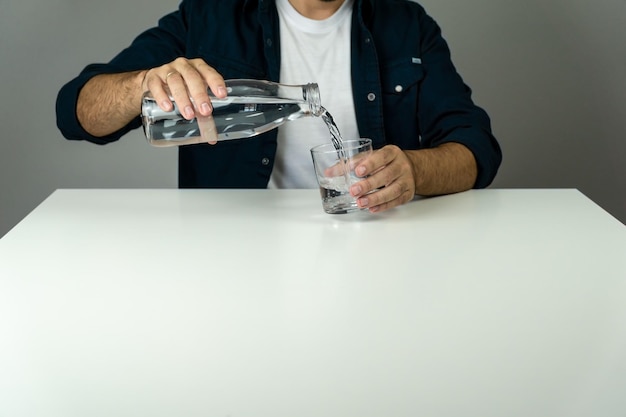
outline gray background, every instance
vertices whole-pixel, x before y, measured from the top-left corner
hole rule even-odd
[[[489,112],[504,153],[503,165],[492,188],[577,188],[621,221],[626,221],[626,0],[528,0],[523,2],[508,0],[425,0],[421,2],[440,24],[452,50],[453,58],[465,80],[473,89],[475,101]],[[0,76],[2,95],[0,104],[0,237],[8,231],[57,188],[176,188],[176,150],[151,148],[138,130],[116,143],[105,146],[63,140],[55,125],[54,103],[58,89],[88,63],[108,60],[140,31],[153,25],[160,16],[176,8],[179,0],[0,0]]]

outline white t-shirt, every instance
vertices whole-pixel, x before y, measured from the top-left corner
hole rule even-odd
[[[322,106],[332,115],[344,140],[359,138],[352,93],[351,70],[351,21],[353,0],[346,0],[333,16],[323,20],[313,20],[300,15],[287,0],[276,0],[280,23],[281,64],[280,69],[280,82],[286,84],[306,84],[315,81],[319,86]],[[331,141],[328,128],[321,117],[305,117],[284,124],[278,128],[278,145],[276,159],[268,188],[318,188],[310,153],[311,147]]]

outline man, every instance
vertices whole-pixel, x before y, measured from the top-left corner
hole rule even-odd
[[[377,150],[355,170],[363,179],[349,189],[361,207],[377,213],[410,201],[416,195],[436,195],[489,186],[501,162],[501,150],[491,132],[489,117],[471,101],[471,90],[463,83],[451,61],[449,50],[435,23],[416,2],[398,0],[183,0],[178,10],[160,19],[158,27],[146,31],[109,63],[90,65],[60,90],[57,102],[57,124],[65,137],[103,144],[116,140],[140,124],[141,95],[148,90],[165,111],[172,108],[168,90],[186,118],[210,115],[212,110],[206,86],[218,97],[225,97],[224,79],[245,78],[265,79],[288,84],[319,83],[323,105],[334,117],[344,138],[369,137]],[[251,139],[180,147],[179,152],[179,187],[231,187],[250,188],[315,186],[308,148],[330,139],[322,120],[298,120]]]

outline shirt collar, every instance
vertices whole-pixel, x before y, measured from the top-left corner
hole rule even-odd
[[[373,0],[355,0],[354,5],[354,7],[359,8],[361,8],[362,3],[367,3],[368,7],[369,5],[369,10],[373,10]],[[274,2],[274,0],[244,0],[244,5],[246,6],[251,2],[255,1],[258,2],[259,6],[262,7],[264,3],[270,2]]]

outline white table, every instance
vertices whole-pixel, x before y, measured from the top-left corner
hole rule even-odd
[[[626,227],[576,190],[482,190],[417,201],[382,214],[328,215],[323,213],[317,191],[219,190],[57,190],[0,241],[0,417],[194,416],[231,417],[558,417],[565,416],[622,417],[626,415]]]

